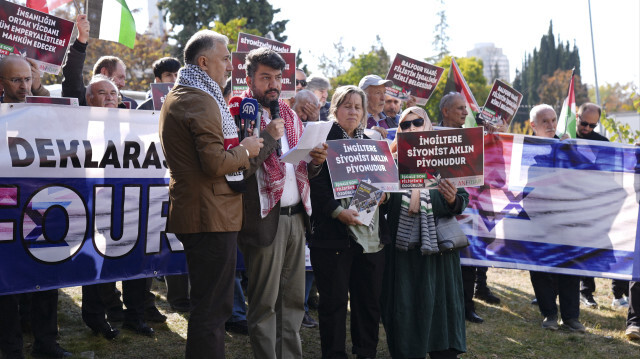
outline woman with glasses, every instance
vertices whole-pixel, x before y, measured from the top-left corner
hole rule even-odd
[[[313,231],[312,238],[309,244],[311,261],[319,294],[319,315],[322,358],[348,358],[345,348],[347,311],[350,306],[352,351],[359,358],[374,358],[376,354],[380,317],[380,299],[384,261],[379,229],[380,221],[385,219],[378,212],[370,225],[365,225],[359,221],[355,210],[348,209],[351,198],[336,200],[333,194],[331,181],[326,161],[319,175],[310,180],[312,209],[311,219]],[[330,108],[331,117],[334,122],[326,140],[344,140],[367,139],[364,133],[366,117],[366,96],[362,90],[354,86],[344,86],[336,89]]]
[[[448,217],[460,214],[468,204],[468,193],[463,189],[456,189],[448,180],[442,179],[437,190],[409,190],[403,193],[392,193],[386,207],[391,244],[384,248],[386,260],[381,301],[382,309],[382,320],[386,331],[389,350],[393,358],[424,358],[429,354],[430,358],[455,358],[466,350],[465,324],[462,279],[459,252],[453,251],[430,254],[436,241],[435,222],[439,217]],[[418,107],[410,107],[403,112],[399,121],[398,132],[428,131],[433,129],[426,112]],[[397,137],[391,145],[392,153],[397,154]]]

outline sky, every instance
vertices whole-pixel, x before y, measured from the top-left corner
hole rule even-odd
[[[302,49],[302,58],[312,73],[321,73],[317,64],[321,55],[334,56],[333,44],[341,40],[346,48],[356,47],[356,54],[368,52],[379,34],[383,45],[392,58],[398,53],[417,59],[434,55],[433,45],[434,29],[439,20],[437,13],[442,7],[439,0],[367,0],[326,0],[314,2],[295,0],[269,0],[273,7],[282,9],[273,20],[288,19],[285,34],[294,51]],[[582,83],[596,84],[589,21],[588,0],[539,0],[533,1],[511,0],[445,0],[444,9],[447,17],[449,42],[448,46],[452,56],[463,57],[478,43],[493,42],[509,58],[511,81],[515,76],[515,68],[520,68],[525,54],[539,46],[541,37],[548,32],[549,21],[553,21],[553,31],[557,38],[577,45],[580,52]],[[640,0],[591,0],[596,69],[600,87],[605,83],[633,83],[640,86]],[[147,0],[128,0],[130,8],[142,8],[136,16],[139,32],[145,28]]]

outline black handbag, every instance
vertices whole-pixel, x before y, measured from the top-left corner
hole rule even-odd
[[[439,250],[443,252],[466,247],[470,245],[469,241],[466,235],[462,230],[458,222],[455,217],[451,216],[452,217],[440,217],[436,219],[436,224],[437,242]]]

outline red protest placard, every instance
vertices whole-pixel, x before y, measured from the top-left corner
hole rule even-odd
[[[240,96],[242,92],[248,89],[246,82],[245,60],[246,58],[247,52],[232,52],[232,96]]]
[[[65,55],[74,26],[73,22],[15,4],[4,0],[0,0],[0,58],[12,54],[37,60],[40,71],[54,74],[58,74]]]
[[[405,101],[412,95],[416,97],[418,106],[424,106],[436,87],[444,70],[443,68],[436,66],[398,54],[397,54],[387,74],[386,79],[392,80],[394,85],[391,87],[387,87],[387,94]]]
[[[327,141],[328,147],[327,163],[329,170],[335,199],[351,197],[355,194],[360,180],[368,183],[386,192],[398,191],[398,172],[387,141],[365,140],[357,140],[333,140]]]
[[[166,96],[173,87],[175,83],[151,83],[151,90],[152,98],[154,109],[155,111],[161,110],[163,104]]]
[[[398,146],[398,167],[400,187],[404,189],[429,188],[437,188],[440,179],[447,178],[457,187],[466,187],[483,185],[484,154],[483,127],[461,129],[450,129],[434,131],[414,132],[402,132],[397,134]]]
[[[238,36],[237,48],[236,51],[239,52],[248,52],[255,48],[266,47],[280,53],[286,53],[291,52],[291,46],[284,43],[278,41],[272,40],[262,37],[241,32]]]
[[[248,89],[246,78],[245,61],[247,53],[245,52],[232,52],[232,90],[233,96],[240,96],[242,92]],[[285,68],[282,72],[282,84],[280,96],[281,99],[291,98],[295,96],[295,78],[296,58],[295,53],[279,53],[286,63]]]
[[[496,79],[494,82],[492,89],[479,116],[485,121],[490,123],[495,126],[499,126],[503,123],[509,125],[519,106],[522,99],[523,95],[505,83]]]

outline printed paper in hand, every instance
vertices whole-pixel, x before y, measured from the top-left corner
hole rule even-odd
[[[349,205],[348,209],[354,210],[358,212],[358,220],[365,225],[368,226],[372,223],[379,202],[382,196],[383,191],[372,185],[366,182],[361,181]]]
[[[307,123],[302,136],[297,145],[285,153],[280,158],[281,161],[297,165],[301,161],[310,162],[311,160],[310,151],[325,141],[333,125],[333,121],[323,121],[319,122],[309,122]]]

